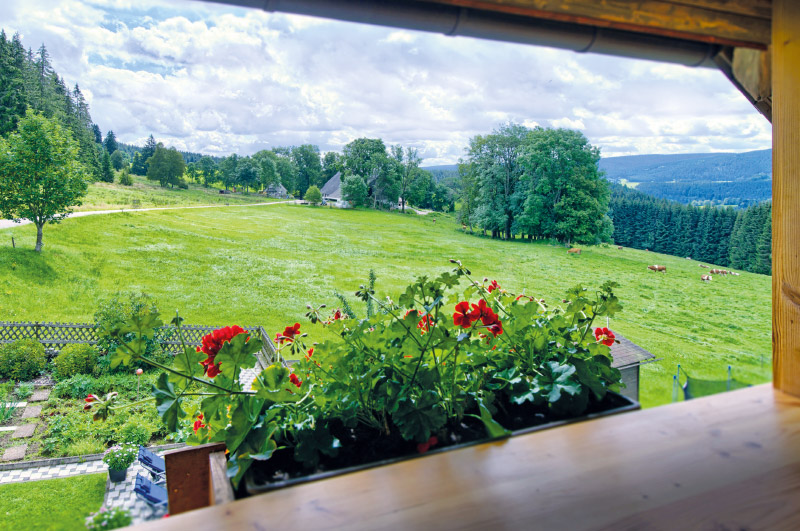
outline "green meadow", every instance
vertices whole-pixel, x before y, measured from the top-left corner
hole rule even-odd
[[[276,201],[253,193],[248,195],[240,194],[220,194],[218,187],[206,187],[196,184],[189,184],[187,189],[183,190],[161,187],[158,182],[150,181],[141,176],[131,175],[134,183],[130,186],[125,186],[118,183],[108,183],[98,182],[90,184],[82,205],[73,210],[78,211],[113,210],[140,208],[210,205],[232,205]],[[119,181],[119,172],[116,172],[116,180]]]
[[[771,379],[770,277],[743,272],[737,277],[715,276],[711,283],[700,282],[701,269],[696,261],[611,246],[587,247],[580,256],[567,255],[566,248],[545,243],[505,242],[463,233],[452,218],[357,210],[343,210],[295,205],[269,205],[257,207],[130,212],[71,219],[45,229],[44,249],[40,256],[33,252],[35,229],[29,225],[0,231],[0,320],[89,322],[99,301],[118,291],[143,291],[153,296],[168,319],[178,308],[188,324],[260,324],[275,332],[297,320],[313,338],[322,338],[322,328],[312,326],[304,317],[307,302],[337,307],[334,289],[348,295],[357,311],[363,308],[353,295],[372,269],[376,270],[378,294],[395,295],[417,275],[434,275],[451,268],[448,259],[458,258],[471,268],[476,278],[496,279],[504,288],[545,298],[549,304],[559,304],[565,289],[576,284],[594,288],[607,280],[615,280],[624,309],[609,325],[661,359],[642,367],[641,399],[645,408],[671,402],[672,377],[679,362],[691,376],[722,380],[730,363],[736,378],[754,384]],[[647,264],[667,265],[666,274],[648,271]],[[17,249],[11,249],[11,235],[17,240]]]

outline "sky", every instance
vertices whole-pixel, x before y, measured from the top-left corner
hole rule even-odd
[[[425,165],[453,164],[463,157],[470,138],[487,133],[509,121],[529,126],[578,128],[605,157],[654,153],[737,152],[768,148],[771,144],[771,126],[719,71],[668,64],[379,27],[224,6],[192,0],[3,0],[0,4],[0,25],[9,36],[18,31],[26,47],[47,46],[55,69],[71,87],[77,82],[89,103],[92,117],[104,133],[112,129],[119,141],[142,145],[149,134],[170,147],[213,155],[249,155],[262,149],[308,143],[318,145],[322,152],[339,151],[347,143],[359,137],[382,138],[386,144],[417,148]]]

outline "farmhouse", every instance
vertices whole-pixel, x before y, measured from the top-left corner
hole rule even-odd
[[[274,183],[269,185],[264,189],[263,194],[267,196],[267,197],[284,199],[289,198],[288,192],[284,186],[280,183]]]
[[[350,203],[342,199],[341,184],[341,172],[336,172],[325,184],[320,191],[323,199],[323,204],[341,208],[350,208]]]
[[[277,515],[299,529],[364,528],[421,529],[437,528],[690,529],[800,529],[800,358],[800,260],[796,259],[800,228],[800,157],[796,148],[800,124],[800,2],[793,0],[654,0],[631,2],[597,2],[593,0],[481,0],[377,1],[277,0],[266,3],[266,9],[427,31],[565,48],[580,52],[594,52],[719,69],[773,125],[773,351],[774,383],[653,409],[603,418],[318,481],[167,519],[158,529],[258,528]],[[254,6],[256,1],[221,0],[231,4]],[[206,470],[197,485],[209,485],[210,473]],[[213,496],[206,496],[206,504],[216,503]]]

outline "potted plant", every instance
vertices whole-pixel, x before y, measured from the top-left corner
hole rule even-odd
[[[103,457],[103,461],[108,467],[109,479],[113,482],[120,482],[126,479],[127,470],[133,463],[136,460],[138,449],[135,445],[128,443],[124,443],[120,445],[115,445],[106,450]]]
[[[228,473],[236,487],[247,474],[253,491],[289,484],[301,477],[324,477],[337,469],[347,470],[511,434],[602,412],[639,407],[613,392],[620,388],[620,372],[612,367],[609,347],[616,340],[608,328],[592,328],[595,319],[621,310],[611,282],[592,292],[580,286],[570,289],[560,303],[548,305],[544,300],[504,290],[496,280],[475,281],[466,267],[453,259],[454,269],[434,278],[420,277],[395,300],[376,297],[371,283],[355,293],[367,306],[367,319],[355,319],[350,308],[327,311],[324,305],[307,307],[310,323],[328,328],[333,339],[313,344],[297,322],[276,335],[277,361],[249,382],[240,382],[241,370],[252,367],[262,342],[238,326],[224,327],[203,338],[202,347],[184,349],[169,367],[144,357],[144,346],[161,322],[155,312],[136,316],[117,330],[135,337],[121,343],[111,362],[113,366],[142,361],[165,370],[152,389],[157,409],[169,430],[192,426],[188,444],[225,442],[228,452]],[[107,417],[111,401],[92,403],[96,418]],[[290,367],[283,361],[289,358],[300,359]],[[173,319],[180,337],[180,317]]]

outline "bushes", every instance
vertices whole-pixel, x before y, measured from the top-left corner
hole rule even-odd
[[[78,374],[57,383],[54,387],[54,394],[59,398],[83,399],[89,394],[105,394],[112,391],[118,392],[121,399],[132,400],[136,399],[137,383],[137,376],[130,374],[124,374],[106,375],[94,378],[86,375]],[[153,373],[141,375],[140,397],[144,398],[149,395],[149,391],[157,376]]]
[[[0,377],[16,380],[20,380],[24,381],[34,379],[44,370],[46,363],[46,356],[44,347],[34,339],[22,339],[10,344],[0,345]]]
[[[55,368],[54,373],[57,378],[62,379],[69,378],[77,374],[90,374],[96,369],[97,361],[97,354],[93,346],[76,344],[74,345],[68,345],[63,348],[53,361]]]

